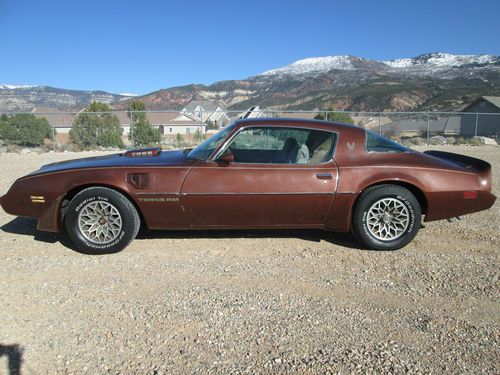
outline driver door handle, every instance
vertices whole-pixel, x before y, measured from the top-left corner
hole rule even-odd
[[[316,178],[322,180],[329,180],[333,179],[333,175],[330,173],[318,173],[317,175],[316,173]]]

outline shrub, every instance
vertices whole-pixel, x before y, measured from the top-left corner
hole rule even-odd
[[[156,145],[161,142],[161,134],[159,129],[154,128],[149,124],[148,120],[144,117],[139,119],[132,125],[131,130],[133,141],[134,146],[141,146]]]
[[[325,109],[326,112],[319,113],[313,118],[316,119],[324,120],[328,121],[337,122],[348,124],[354,124],[354,120],[352,119],[348,113],[340,112],[335,112],[333,108],[329,108]]]
[[[39,118],[31,114],[18,114],[10,116],[3,115],[0,119],[0,138],[8,144],[11,144],[27,146],[41,146],[46,138],[50,138],[52,130],[48,121],[44,118]]]
[[[144,112],[145,110],[145,106],[143,102],[136,100],[128,105],[128,117],[132,120],[131,133],[130,137],[133,141],[134,146],[158,145],[161,141],[161,135],[160,130],[152,127]]]
[[[456,142],[456,141],[455,137],[447,137],[446,140],[447,143],[450,144],[455,144]]]
[[[182,134],[178,133],[176,135],[176,142],[178,146],[179,144],[179,146],[184,144],[184,138]]]
[[[483,145],[482,141],[478,137],[469,138],[467,143],[472,146],[479,146]]]
[[[219,129],[219,127],[217,121],[218,120],[213,121],[208,119],[206,129],[209,130],[215,130]]]
[[[203,136],[201,131],[198,127],[198,130],[197,128],[194,134],[194,140],[198,142],[202,140],[203,140]]]
[[[110,112],[110,107],[104,103],[92,102],[86,110],[77,115],[74,121],[73,127],[69,134],[71,141],[84,148],[100,146],[103,147],[116,147],[123,148],[123,143],[121,138],[122,130],[118,118]]]

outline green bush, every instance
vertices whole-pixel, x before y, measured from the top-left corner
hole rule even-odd
[[[194,140],[197,142],[199,142],[203,140],[203,135],[200,129],[199,128],[197,129],[196,130],[194,134]]]
[[[468,140],[468,144],[472,146],[482,146],[483,144],[481,140],[477,137],[473,137],[469,139]]]
[[[159,130],[151,126],[146,118],[142,119],[139,119],[132,125],[131,130],[133,141],[133,146],[139,146],[158,145],[161,141],[161,134]]]
[[[0,137],[5,143],[26,146],[39,146],[43,144],[45,139],[51,137],[52,130],[47,119],[37,117],[32,114],[18,114],[10,116],[2,115],[0,119]]]
[[[109,106],[103,103],[96,102],[92,102],[86,110],[77,115],[74,121],[73,127],[69,134],[71,140],[80,146],[86,148],[99,146],[104,147],[116,147],[123,148],[123,143],[121,138],[122,130],[118,118],[110,112],[111,110]]]
[[[143,102],[137,100],[130,103],[127,114],[132,122],[130,139],[133,140],[133,145],[136,146],[158,145],[161,141],[161,135],[160,130],[152,127],[144,112],[145,110],[145,106]]]
[[[351,118],[349,114],[342,112],[334,112],[334,108],[328,108],[324,110],[329,112],[322,112],[317,114],[314,118],[315,119],[326,120],[324,121],[338,122],[346,124],[354,124],[354,120]]]
[[[178,146],[184,145],[184,138],[182,134],[178,133],[176,135],[176,142]]]

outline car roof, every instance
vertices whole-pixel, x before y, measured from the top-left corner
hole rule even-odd
[[[353,125],[327,121],[310,119],[280,118],[262,118],[242,119],[235,121],[234,125],[239,128],[247,126],[276,126],[299,127],[315,128],[319,130],[336,131],[346,131],[363,132],[365,129]]]

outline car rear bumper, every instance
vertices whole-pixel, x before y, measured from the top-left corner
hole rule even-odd
[[[446,219],[468,214],[485,210],[491,208],[496,201],[497,197],[489,191],[477,191],[477,197],[472,199],[463,194],[468,192],[458,191],[460,192],[448,192],[432,194],[428,199],[429,200],[428,205],[429,209],[425,218],[425,222],[430,221]]]

